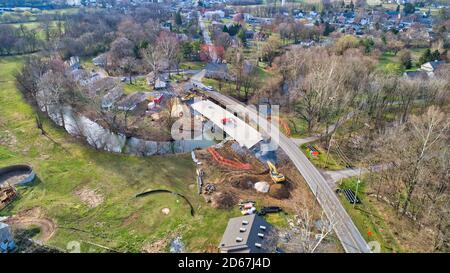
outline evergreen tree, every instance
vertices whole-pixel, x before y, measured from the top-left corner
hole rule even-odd
[[[438,52],[440,51],[436,49],[436,50],[432,52],[430,60],[431,61],[439,60],[441,56],[440,52]]]
[[[326,36],[327,36],[335,30],[333,26],[331,26],[327,21],[325,24],[325,27],[323,35]]]
[[[431,60],[431,51],[428,47],[425,52],[423,52],[419,59],[419,63],[420,65],[425,63]]]
[[[241,28],[237,34],[237,36],[244,46],[246,46],[247,42],[246,37],[246,32],[244,28]]]
[[[182,24],[182,19],[180,11],[178,11],[175,15],[175,23],[177,26],[181,26]]]

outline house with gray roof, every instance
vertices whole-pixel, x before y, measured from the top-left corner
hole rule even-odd
[[[276,251],[276,236],[274,228],[270,224],[265,221],[263,217],[256,214],[247,215],[230,219],[227,226],[222,239],[219,245],[219,249],[221,253],[271,253]]]
[[[117,109],[121,111],[133,111],[137,106],[145,101],[150,94],[149,92],[137,92],[127,96],[117,103]]]
[[[445,64],[445,62],[444,61],[440,61],[434,60],[436,61],[432,61],[422,64],[422,65],[420,69],[421,71],[425,71],[430,77],[434,76],[435,71],[439,69],[441,66]]]
[[[419,78],[420,79],[428,79],[428,75],[427,72],[418,70],[419,71],[405,71],[403,75],[408,78],[413,79]]]
[[[102,108],[107,109],[111,109],[114,103],[124,95],[124,92],[122,86],[118,85],[119,86],[116,86],[107,93],[102,97]]]
[[[228,68],[227,64],[219,63],[208,63],[205,68],[205,77],[209,78],[213,78],[218,79],[218,78],[222,79],[226,79],[228,76]]]

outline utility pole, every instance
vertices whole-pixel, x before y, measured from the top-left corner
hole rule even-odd
[[[355,198],[353,204],[353,208],[355,208],[357,197],[358,193],[359,185],[361,181],[361,176],[362,168],[360,168],[359,173],[359,174],[356,187]]]
[[[329,153],[329,152],[331,148],[331,144],[333,140],[334,133],[333,132],[330,138],[330,140],[328,146],[326,158],[325,163],[324,169],[326,167],[328,163]]]

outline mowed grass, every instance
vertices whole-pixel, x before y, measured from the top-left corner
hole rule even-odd
[[[130,85],[128,77],[127,79],[124,83],[124,93],[127,95],[138,92],[148,92],[153,90],[153,87],[150,87],[147,83],[146,79],[144,77],[134,78],[131,84]]]
[[[203,62],[197,61],[199,62],[193,61],[185,61],[180,64],[180,69],[198,70],[200,70],[204,68],[206,64],[207,63]]]
[[[398,55],[399,54],[396,55],[392,52],[385,52],[379,56],[378,69],[385,70],[387,69],[387,65],[390,64],[399,64],[400,62]],[[426,49],[420,48],[412,48],[407,50],[410,50],[412,62],[412,66],[411,68],[406,70],[407,71],[416,71],[419,67],[420,69],[420,65],[418,64],[420,57],[425,50]]]
[[[37,181],[31,186],[19,189],[20,197],[4,210],[0,211],[0,215],[12,215],[29,208],[40,207],[47,216],[57,223],[58,229],[48,244],[65,250],[70,241],[79,241],[83,252],[103,250],[85,242],[98,244],[123,252],[141,252],[143,245],[168,237],[174,234],[181,235],[187,251],[201,251],[218,245],[229,218],[240,213],[236,210],[228,211],[211,209],[196,192],[195,179],[195,167],[189,155],[158,156],[145,158],[115,154],[94,150],[79,140],[70,136],[63,130],[55,126],[45,116],[41,115],[46,131],[58,144],[53,143],[36,129],[34,108],[26,103],[16,88],[13,75],[20,68],[22,59],[17,57],[0,58],[0,167],[20,163],[30,163],[38,175]],[[191,201],[197,213],[192,217],[188,206],[183,199],[170,194],[157,194],[138,199],[134,198],[136,193],[149,189],[161,188],[175,191],[184,195]],[[104,201],[94,209],[80,200],[74,191],[84,187],[95,190],[104,197]],[[164,216],[161,212],[161,208],[170,208],[170,214]]]
[[[9,24],[5,24],[12,26],[16,28],[20,28],[22,25],[25,29],[29,30],[33,30],[37,32],[37,37],[42,40],[46,39],[45,38],[45,32],[40,22],[36,22],[32,21],[34,22],[15,23]],[[50,30],[53,32],[57,30],[57,27],[58,21],[51,21],[50,24]],[[66,22],[63,22],[62,27],[62,31],[64,31],[64,23]]]

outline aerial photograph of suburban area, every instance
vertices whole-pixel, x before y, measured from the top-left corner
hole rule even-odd
[[[450,253],[450,0],[0,0],[0,254],[0,258],[21,253],[153,253],[192,254],[255,253],[280,256],[298,253]],[[253,266],[268,267],[271,259],[252,261]],[[249,267],[239,262],[236,267]]]

